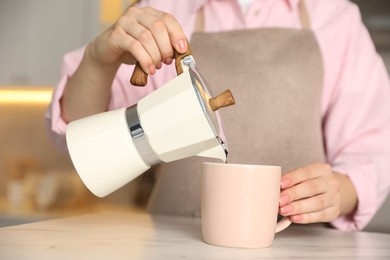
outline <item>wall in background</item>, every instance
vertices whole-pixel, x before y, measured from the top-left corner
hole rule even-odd
[[[115,22],[120,15],[133,1],[129,0],[43,0],[26,1],[22,0],[1,0],[0,15],[0,30],[1,34],[0,49],[0,85],[36,85],[53,86],[57,83],[63,56],[66,52],[83,46],[97,36],[99,32]]]
[[[363,0],[353,0],[359,7],[362,14],[363,21],[369,30],[378,50],[381,52],[390,52],[390,1],[386,0],[369,0],[371,1]]]
[[[32,1],[16,0],[1,0],[0,15],[0,30],[1,34],[0,49],[0,85],[48,85],[53,86],[57,82],[63,55],[67,51],[80,47],[92,39],[99,32],[99,1],[91,0],[68,0],[64,1],[56,0],[36,0]]]

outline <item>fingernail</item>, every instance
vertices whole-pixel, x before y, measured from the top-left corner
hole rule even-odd
[[[165,64],[170,65],[172,63],[173,59],[171,58],[166,58],[164,61]]]
[[[290,182],[288,179],[283,179],[285,180],[282,180],[280,184],[282,189],[287,188],[289,186]]]
[[[279,201],[280,207],[282,207],[286,205],[289,201],[289,197],[288,195],[284,195],[280,197]]]
[[[280,212],[283,214],[287,213],[293,210],[293,207],[291,205],[287,205],[283,207],[281,209],[280,207]]]
[[[291,216],[290,219],[292,222],[299,222],[303,220],[303,219],[302,215],[293,215],[295,216]]]
[[[161,69],[162,65],[162,62],[161,62],[156,66],[156,69],[159,69],[157,70]]]
[[[178,43],[178,47],[181,53],[184,53],[187,49],[186,42],[184,40],[180,40]]]
[[[153,65],[149,67],[149,71],[150,75],[151,75],[155,74],[156,70],[156,67]]]

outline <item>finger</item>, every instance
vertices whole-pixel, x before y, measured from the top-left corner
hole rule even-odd
[[[282,176],[281,183],[281,188],[284,189],[288,188],[304,181],[316,178],[326,173],[331,173],[331,168],[328,164],[322,163],[314,163],[316,164],[311,164],[304,167],[299,168],[291,172],[287,173]]]
[[[179,53],[183,53],[187,51],[188,46],[187,45],[186,37],[180,25],[174,16],[165,12],[160,11],[152,8],[150,7],[145,7],[145,10],[151,14],[152,14],[162,20],[166,26],[169,36],[171,44]]]
[[[113,31],[112,36],[112,40],[115,46],[120,49],[124,51],[132,54],[136,60],[140,63],[142,68],[146,73],[150,74],[154,74],[156,70],[152,59],[149,54],[138,40],[135,39],[124,31],[118,28]],[[125,56],[128,60],[129,62],[128,56]]]
[[[294,215],[290,216],[291,221],[295,223],[304,224],[314,223],[323,222],[329,222],[335,219],[339,216],[340,212],[338,207],[331,207],[318,212],[313,212],[302,214]]]
[[[305,199],[293,202],[281,207],[279,210],[280,214],[284,216],[289,216],[298,214],[302,214],[314,212],[321,211],[327,208],[334,207],[339,207],[340,203],[340,196],[338,192],[329,192],[320,195]]]
[[[173,46],[171,42],[167,27],[163,20],[156,16],[152,15],[144,15],[138,18],[138,22],[151,33],[154,39],[155,43],[158,48],[160,55],[160,61],[164,61],[174,56]]]
[[[150,56],[152,60],[154,65],[157,65],[161,60],[161,55],[153,35],[152,32],[140,24],[134,18],[125,16],[120,19],[117,24],[118,27],[123,29],[126,33],[134,39],[140,42],[143,47]],[[136,53],[131,53],[134,55]]]
[[[281,206],[283,206],[283,203],[286,204],[293,201],[301,200],[306,198],[315,196],[323,193],[328,192],[331,190],[335,190],[335,188],[330,187],[329,182],[329,178],[316,178],[318,179],[314,179],[300,183],[290,188],[284,190],[280,193],[280,197],[284,199],[281,200]]]

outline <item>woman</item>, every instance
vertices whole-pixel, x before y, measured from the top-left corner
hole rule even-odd
[[[167,0],[163,1],[149,0],[132,7],[112,26],[85,47],[65,56],[62,78],[56,89],[48,115],[54,135],[61,142],[68,122],[92,114],[121,107],[129,107],[176,75],[172,63],[173,51],[185,52],[188,47],[185,40],[188,36],[198,66],[215,93],[230,87],[238,104],[221,112],[225,135],[229,144],[230,162],[280,164],[285,172],[281,182],[280,213],[296,223],[330,222],[334,227],[344,230],[361,230],[368,223],[385,199],[389,191],[390,149],[387,145],[390,141],[390,84],[383,62],[377,54],[367,31],[361,22],[358,7],[345,0],[268,0],[236,1],[204,0],[182,1]],[[149,203],[151,212],[199,215],[199,174],[194,167],[198,159],[191,158],[183,161],[161,165],[159,177]],[[146,88],[131,87],[128,83],[133,64],[138,60],[145,72],[152,75]]]

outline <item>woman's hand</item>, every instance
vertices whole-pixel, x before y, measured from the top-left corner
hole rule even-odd
[[[69,122],[90,115],[106,111],[111,94],[111,88],[112,82],[121,63],[134,64],[138,61],[145,72],[149,74],[154,74],[156,70],[162,66],[162,63],[170,64],[174,55],[174,49],[180,53],[186,52],[188,47],[185,35],[181,27],[172,15],[154,9],[150,7],[130,7],[127,11],[115,24],[105,31],[89,44],[86,49],[82,60],[79,66],[73,75],[69,78],[61,101],[62,117],[65,122]]]
[[[330,222],[342,214],[346,214],[351,212],[355,209],[357,201],[356,196],[356,192],[348,177],[340,174],[334,173],[329,165],[324,163],[315,163],[295,170],[284,175],[281,180],[281,188],[279,213],[284,216],[289,216],[292,222],[301,223]],[[351,194],[342,199],[343,196],[341,190]]]
[[[186,37],[180,25],[172,15],[155,9],[151,7],[130,7],[122,17],[117,22],[89,44],[87,51],[91,59],[97,63],[105,65],[118,65],[122,63],[135,64],[137,60],[145,72],[149,74],[154,74],[156,70],[162,66],[162,63],[169,64],[172,62],[172,58],[174,54],[174,48],[180,53],[187,51],[187,46]]]

